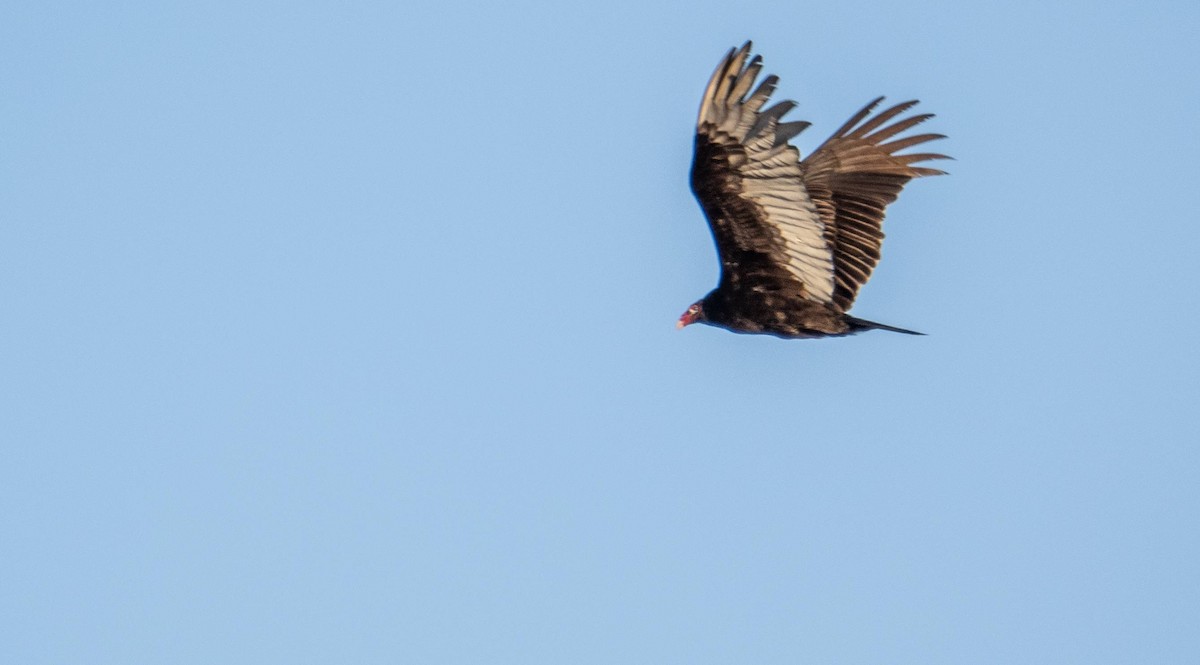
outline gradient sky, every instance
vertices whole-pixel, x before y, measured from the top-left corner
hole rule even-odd
[[[849,663],[1200,663],[1200,375],[1196,187],[1200,174],[1200,5],[1194,2],[1030,3],[903,2],[303,3],[9,3],[0,10],[0,455],[0,661],[7,663],[329,663],[546,664]],[[750,37],[810,128],[796,140],[804,155],[874,95],[921,99],[953,175],[914,182],[890,210],[884,259],[853,313],[930,334],[921,338],[877,332],[835,341],[786,341],[673,323],[716,283],[715,249],[687,183],[694,118],[707,77],[726,50]]]

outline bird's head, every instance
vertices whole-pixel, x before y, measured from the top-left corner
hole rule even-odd
[[[690,306],[679,319],[677,323],[677,330],[696,322],[704,320],[704,313],[702,303],[704,301],[698,301]]]

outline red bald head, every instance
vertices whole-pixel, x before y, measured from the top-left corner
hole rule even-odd
[[[677,323],[677,330],[703,319],[703,310],[701,302],[696,302],[690,306],[680,318]]]

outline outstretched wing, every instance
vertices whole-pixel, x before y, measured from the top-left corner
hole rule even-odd
[[[944,155],[929,153],[899,155],[898,151],[944,137],[939,134],[921,134],[884,142],[934,116],[930,114],[916,115],[887,124],[917,104],[915,100],[895,105],[871,117],[871,113],[884,98],[880,96],[853,116],[823,144],[801,163],[804,184],[823,221],[827,243],[833,248],[835,284],[832,304],[842,312],[850,308],[861,286],[868,280],[880,257],[880,248],[884,235],[881,229],[887,205],[894,201],[905,184],[915,177],[945,174],[941,170],[913,165],[927,160],[950,159]]]
[[[691,184],[711,226],[722,264],[721,287],[759,291],[790,291],[815,302],[830,303],[834,295],[834,258],[824,220],[805,189],[798,151],[787,142],[810,124],[805,122],[781,122],[781,117],[796,105],[788,100],[762,110],[779,79],[769,75],[750,93],[762,66],[760,55],[749,59],[750,41],[737,50],[731,50],[718,66],[709,83],[700,106]]]

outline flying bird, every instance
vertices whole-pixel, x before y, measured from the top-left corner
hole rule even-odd
[[[709,80],[699,111],[690,184],[709,222],[721,260],[719,285],[680,316],[677,328],[701,322],[738,332],[770,334],[787,338],[812,338],[849,335],[875,328],[914,335],[920,333],[860,319],[846,314],[879,260],[885,209],[911,179],[945,172],[917,164],[949,157],[932,153],[896,154],[902,150],[944,137],[938,133],[894,137],[934,116],[930,114],[902,116],[918,103],[910,100],[876,112],[884,97],[868,103],[804,160],[790,141],[811,123],[782,119],[797,104],[789,99],[763,109],[779,80],[772,74],[753,87],[762,67],[762,56],[750,57],[751,42],[729,51]]]

